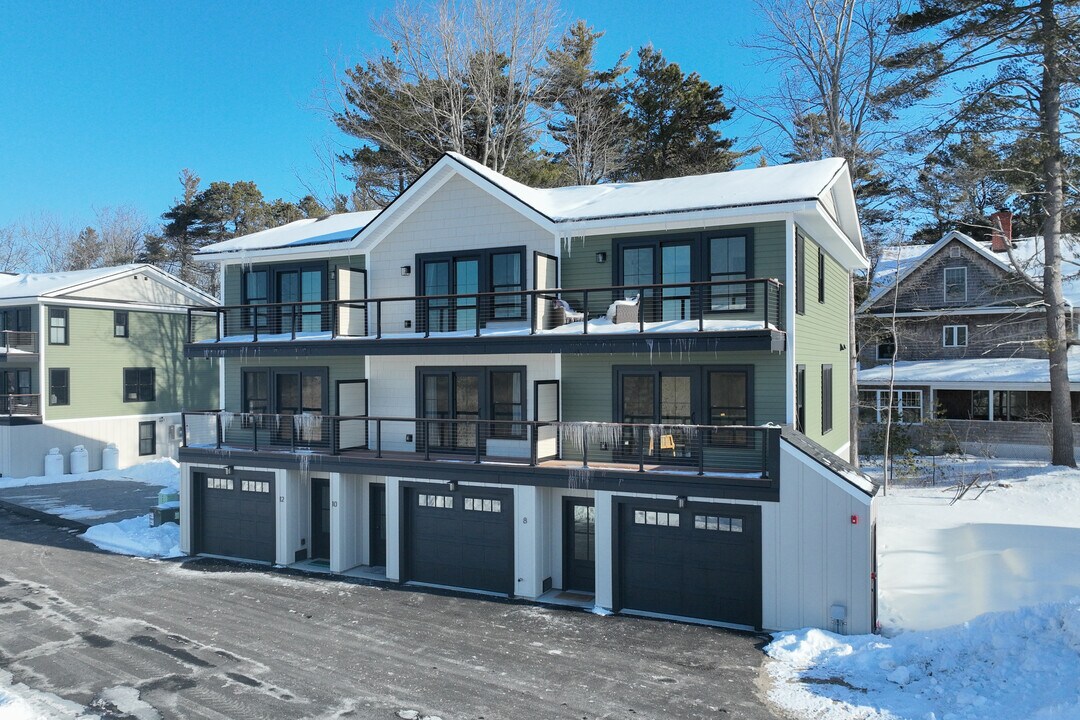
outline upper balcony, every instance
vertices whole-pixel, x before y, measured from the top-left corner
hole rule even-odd
[[[31,361],[36,361],[38,357],[38,333],[31,331],[24,331],[2,330],[0,334],[0,362]]]
[[[0,425],[33,424],[41,422],[41,406],[39,394],[0,394]]]
[[[785,347],[782,284],[774,278],[567,289],[557,288],[489,292],[226,306],[188,309],[187,357],[217,357],[256,354],[274,356],[360,354],[373,355],[551,352],[623,352],[747,350],[782,351]]]

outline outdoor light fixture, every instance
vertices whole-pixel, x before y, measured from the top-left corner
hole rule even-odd
[[[224,466],[223,471],[225,476],[230,476],[233,474],[233,470],[234,470],[233,466]]]
[[[677,505],[680,509],[686,507],[687,498],[684,496],[677,496]]]
[[[607,252],[597,252],[595,258],[596,258],[596,262],[601,264],[606,262],[607,258]]]
[[[411,273],[411,266],[407,265],[403,265],[400,269],[402,276],[409,276]]]
[[[456,481],[450,481],[448,484],[448,488],[449,492],[456,492],[458,488],[457,483]]]

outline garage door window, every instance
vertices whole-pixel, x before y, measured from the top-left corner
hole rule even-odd
[[[634,517],[635,524],[644,525],[650,525],[674,527],[679,527],[680,523],[680,518],[678,513],[674,512],[669,512],[645,510],[635,510]]]
[[[241,480],[241,490],[244,492],[248,492],[269,493],[269,481]]]
[[[449,496],[426,494],[418,494],[418,505],[421,506],[450,509],[453,509],[453,497]]]
[[[207,477],[206,482],[206,487],[209,489],[232,490],[234,489],[234,482],[232,479],[224,478]]]
[[[741,533],[743,530],[743,520],[740,518],[733,518],[720,516],[706,515],[694,515],[694,525],[695,529],[710,531],[737,532]]]
[[[466,511],[471,511],[492,512],[497,513],[501,512],[501,501],[497,500],[476,498],[465,498],[464,503],[464,507]]]

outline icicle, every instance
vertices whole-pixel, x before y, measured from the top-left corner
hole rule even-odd
[[[586,445],[592,450],[611,449],[618,447],[621,440],[622,432],[622,425],[615,423],[593,422],[562,422],[559,428],[561,439],[563,443],[582,451]]]
[[[321,437],[322,416],[309,413],[300,413],[292,416],[294,429],[298,438],[305,441],[318,441]]]
[[[223,410],[220,414],[220,420],[223,433],[227,433],[230,429],[234,420],[234,413],[232,412]]]
[[[592,472],[591,468],[582,466],[578,468],[572,468],[568,469],[568,488],[576,490],[590,489],[591,477]]]

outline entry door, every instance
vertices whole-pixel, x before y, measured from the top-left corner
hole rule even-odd
[[[699,416],[697,399],[698,375],[692,371],[662,371],[622,372],[620,379],[621,409],[621,422],[625,423],[673,426],[695,424]],[[623,450],[631,459],[639,455],[637,443],[640,435],[646,457],[668,461],[691,456],[691,438],[673,428],[667,428],[658,433],[625,428],[623,440]]]
[[[370,489],[369,535],[370,545],[369,566],[385,566],[386,562],[386,489],[384,484],[371,484]]]
[[[331,511],[330,484],[328,479],[315,478],[311,480],[311,558],[330,560],[330,515]]]
[[[476,420],[480,419],[482,377],[480,372],[466,371],[427,373],[423,375],[422,396],[423,417],[444,420]],[[419,435],[425,439],[431,449],[447,451],[474,451],[479,440],[476,424],[467,422],[433,422],[428,424]]]
[[[278,427],[278,441],[287,443],[292,441],[295,426],[295,436],[297,441],[306,444],[318,443],[323,441],[321,417],[325,406],[325,393],[324,380],[322,374],[311,374],[298,372],[279,372],[275,374],[276,413],[288,417],[281,421]],[[303,414],[309,417],[299,421],[293,421],[291,416]]]
[[[480,292],[480,257],[455,257],[441,260],[425,261],[423,265],[422,289],[425,296],[472,294]],[[475,330],[479,321],[479,304],[477,298],[444,298],[424,300],[425,314],[424,318],[425,328],[430,332],[442,332]]]
[[[563,588],[570,591],[595,592],[595,508],[593,499],[575,498],[566,498],[564,505],[564,569]]]

